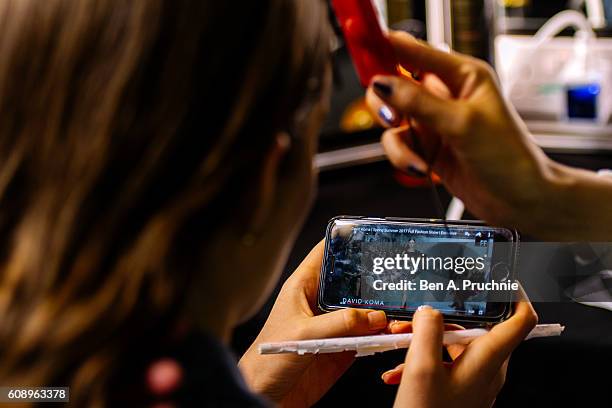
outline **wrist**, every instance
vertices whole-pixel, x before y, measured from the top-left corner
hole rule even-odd
[[[515,165],[515,179],[519,182],[508,185],[504,188],[505,197],[501,197],[497,207],[498,224],[516,228],[525,234],[543,239],[547,236],[551,228],[551,218],[558,218],[556,215],[551,217],[551,205],[562,200],[566,190],[565,185],[571,183],[571,178],[564,167],[543,156],[523,165]]]
[[[531,235],[537,235],[537,231],[544,227],[547,221],[547,214],[550,208],[550,195],[556,186],[554,163],[542,154],[542,157],[522,161],[514,163],[511,175],[505,175],[506,183],[497,183],[498,194],[493,194],[493,201],[487,205],[489,215],[484,218],[487,222],[518,229],[523,233]]]
[[[277,405],[283,398],[286,392],[282,388],[283,382],[275,379],[274,370],[270,371],[266,369],[266,365],[254,355],[251,354],[249,349],[238,362],[238,367],[246,384],[252,392],[265,398]]]
[[[543,163],[539,174],[537,199],[532,204],[531,211],[527,210],[523,213],[528,215],[522,219],[520,230],[540,239],[562,239],[571,229],[571,225],[574,221],[575,214],[572,214],[573,203],[576,199],[574,187],[579,182],[575,169],[566,166],[555,162],[547,158]]]
[[[547,217],[548,222],[549,236],[559,240],[602,242],[609,242],[612,238],[612,233],[609,226],[612,225],[612,212],[610,212],[610,204],[612,200],[612,178],[599,176],[592,171],[569,167],[554,162],[550,172],[548,212],[555,212]]]
[[[274,393],[274,385],[270,382],[272,381],[270,373],[266,369],[262,362],[258,359],[258,355],[252,353],[254,345],[252,345],[239,360],[238,367],[243,378],[246,384],[253,393],[264,396],[272,401],[276,401]]]
[[[238,362],[238,367],[241,374],[245,382],[251,391],[256,392],[254,393],[259,393],[255,384],[254,381],[257,377],[253,368],[253,364],[251,364],[251,359],[249,355],[250,353],[250,349],[245,352]]]

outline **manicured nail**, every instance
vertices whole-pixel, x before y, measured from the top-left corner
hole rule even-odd
[[[417,311],[427,310],[431,310],[433,308],[429,305],[425,305],[427,304],[423,305],[422,305],[417,308]]]
[[[387,378],[394,374],[396,370],[392,369],[394,370],[389,370],[385,372],[381,375],[382,380],[385,382],[387,382]]]
[[[389,125],[392,125],[394,121],[394,115],[390,108],[385,105],[383,105],[379,110],[378,114],[383,121]]]
[[[373,311],[367,314],[369,329],[372,330],[382,329],[386,327],[387,323],[386,315],[384,311]]]
[[[426,177],[426,173],[417,168],[413,165],[410,165],[405,171],[408,175],[413,177],[420,178]]]
[[[390,85],[377,81],[373,82],[373,87],[375,91],[379,96],[383,97],[387,97],[391,96],[392,92],[392,88]]]

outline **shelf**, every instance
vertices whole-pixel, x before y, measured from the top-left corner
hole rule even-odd
[[[601,134],[585,132],[579,136],[552,132],[534,131],[533,136],[536,143],[548,153],[585,154],[604,154],[612,152],[612,135],[608,134]],[[380,143],[369,143],[366,144],[333,150],[317,154],[315,158],[315,165],[320,171],[324,171],[381,161],[386,159],[384,151]]]
[[[563,153],[608,153],[612,151],[612,125],[602,126],[587,122],[583,123],[551,122],[527,121],[526,123],[528,128],[533,135],[537,144],[543,148],[546,152]]]
[[[315,166],[319,171],[323,171],[380,161],[385,160],[385,153],[380,143],[372,143],[319,153],[315,157]]]

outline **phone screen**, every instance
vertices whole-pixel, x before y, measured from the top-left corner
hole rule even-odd
[[[379,220],[364,218],[335,218],[328,224],[325,258],[323,263],[319,299],[320,308],[327,311],[346,307],[380,309],[395,317],[409,317],[420,305],[427,304],[441,311],[445,316],[462,320],[499,320],[507,313],[510,301],[511,283],[515,285],[513,275],[517,235],[508,229],[466,224],[445,224],[408,220]]]

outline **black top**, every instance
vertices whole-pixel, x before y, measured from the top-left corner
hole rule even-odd
[[[163,352],[153,353],[146,349],[155,347],[151,344],[142,344],[136,353],[143,355],[142,361],[133,365],[140,367],[130,371],[130,366],[121,372],[118,382],[125,392],[120,391],[115,394],[110,406],[154,406],[158,403],[168,403],[172,406],[179,407],[221,407],[267,408],[271,405],[261,397],[252,393],[248,388],[238,369],[236,357],[222,344],[216,339],[209,335],[191,333],[181,340],[165,347]],[[158,358],[171,358],[178,362],[183,370],[182,380],[178,390],[166,397],[153,397],[145,387],[139,389],[137,385],[144,381],[144,373],[149,365]],[[145,400],[139,400],[138,395],[146,395]]]
[[[268,403],[262,398],[252,393],[248,388],[238,369],[236,357],[223,345],[216,339],[211,336],[201,335],[192,335],[188,339],[177,353],[177,359],[184,369],[184,381],[175,401],[179,407],[203,406],[210,407],[233,407],[258,408],[269,407]]]

